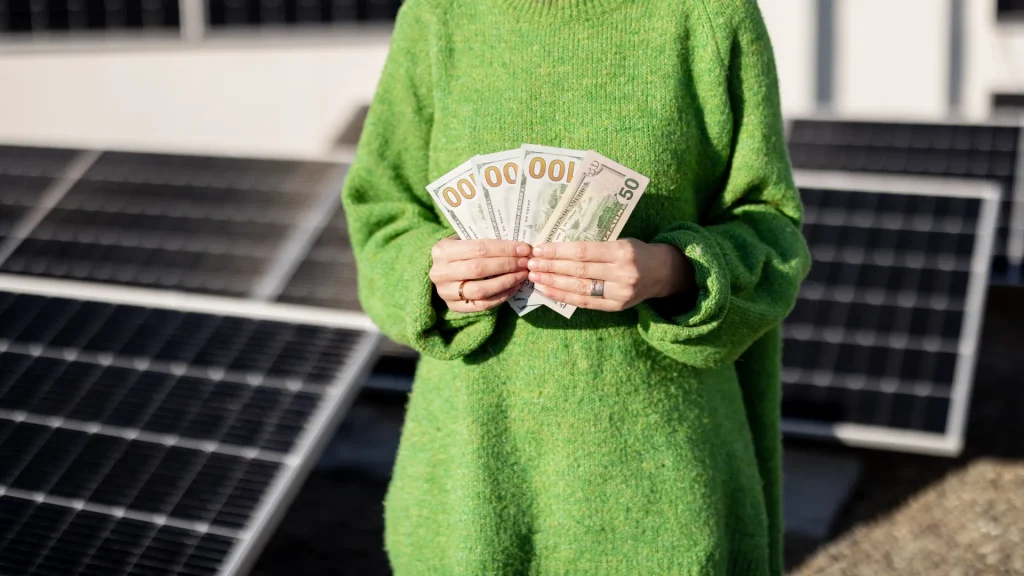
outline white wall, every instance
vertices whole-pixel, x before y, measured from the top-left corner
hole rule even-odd
[[[771,38],[778,71],[783,112],[786,117],[807,115],[814,112],[816,105],[816,16],[816,0],[760,0],[759,4]]]
[[[351,42],[217,45],[194,48],[171,44],[145,50],[93,49],[74,52],[52,51],[0,55],[0,77],[9,89],[0,90],[0,142],[266,156],[316,156],[326,153],[354,111],[371,99],[387,52],[389,35],[379,34]]]
[[[204,41],[194,45],[170,40],[144,48],[53,45],[42,48],[0,46],[0,142],[266,156],[319,156],[329,152],[335,137],[358,107],[370,101],[387,52],[389,34],[386,29],[341,30],[318,38],[258,38]],[[851,117],[941,120],[948,117],[949,2],[943,0],[837,0],[835,115]],[[995,23],[995,0],[963,0],[966,11],[963,116],[980,121],[989,116],[992,91],[1024,92],[1024,26]],[[815,114],[817,0],[759,0],[772,40],[779,72],[784,115],[791,117]]]
[[[949,25],[950,3],[937,0],[846,0],[837,3],[835,113],[841,116],[879,118],[942,118],[948,114]]]

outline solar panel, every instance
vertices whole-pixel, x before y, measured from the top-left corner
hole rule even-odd
[[[344,412],[374,356],[378,333],[362,315],[284,305],[0,274],[0,573],[111,576],[121,574],[244,574]]]
[[[814,262],[791,316],[784,322],[783,395],[784,430],[790,434],[835,437],[849,444],[955,455],[961,448],[983,310],[1000,192],[997,184],[981,181],[799,170],[795,173],[805,206],[805,233]]]
[[[87,167],[81,177],[72,180],[52,198],[52,207],[44,206],[37,223],[25,227],[20,237],[8,242],[10,250],[0,252],[0,270],[6,272],[240,296],[246,295],[263,281],[265,275],[274,273],[293,234],[309,234],[295,225],[322,210],[325,197],[337,204],[338,164],[106,152]],[[9,219],[17,218],[23,211],[12,211]]]
[[[286,0],[272,3],[253,0],[210,0],[208,5],[210,26],[217,29],[263,26],[317,25],[370,20],[394,20],[402,0]]]
[[[278,301],[356,311],[362,311],[358,300],[356,267],[343,210],[338,207],[286,284],[280,294]],[[384,358],[398,357],[409,358],[417,354],[411,349],[383,337],[380,352]]]
[[[0,35],[9,34],[56,31],[72,31],[165,28],[176,28],[179,23],[178,0],[129,0],[125,2],[116,2],[111,0],[86,2],[71,0],[52,0],[43,4],[26,0],[7,0],[0,3]]]
[[[793,166],[799,169],[856,171],[972,178],[996,181],[1002,186],[1002,206],[997,227],[992,275],[995,282],[1024,283],[1024,175],[1020,175],[1024,170],[1024,130],[1015,125],[983,125],[863,122],[801,119],[793,121],[789,128],[788,143]]]

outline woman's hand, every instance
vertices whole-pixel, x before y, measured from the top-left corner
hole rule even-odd
[[[619,311],[627,309],[644,300],[668,296],[690,289],[694,284],[693,266],[687,257],[675,247],[667,244],[649,244],[633,239],[623,239],[611,242],[582,242],[545,244],[534,247],[533,256],[528,262],[529,278],[543,294],[555,300],[579,307],[607,311]],[[604,280],[604,297],[591,296],[591,280]]]
[[[482,311],[498,306],[513,295],[527,276],[527,257],[531,252],[530,246],[521,242],[485,239],[477,240],[461,240],[456,237],[441,239],[432,249],[432,267],[429,274],[438,294],[452,311],[465,313]],[[458,296],[462,284],[462,299]]]

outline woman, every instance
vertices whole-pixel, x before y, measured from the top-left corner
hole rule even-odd
[[[800,230],[802,213],[784,145],[775,67],[768,37],[755,0],[407,0],[396,22],[391,48],[343,194],[358,269],[361,304],[386,335],[421,352],[395,471],[385,504],[386,545],[395,575],[778,575],[782,573],[779,426],[780,320],[790,311],[810,261]],[[650,177],[651,182],[617,243],[531,246],[511,242],[455,240],[423,187],[474,154],[514,148],[524,142],[597,151]],[[582,307],[568,320],[543,307],[520,319],[503,303],[528,274],[547,295]],[[591,280],[604,281],[604,297],[590,296]]]

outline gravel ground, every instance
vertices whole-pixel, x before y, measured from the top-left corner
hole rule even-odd
[[[832,447],[836,453],[856,455],[863,463],[862,481],[836,521],[831,539],[823,544],[787,537],[787,560],[790,576],[981,576],[1024,575],[1024,373],[1016,363],[1024,347],[1024,336],[1017,331],[1024,326],[1024,290],[994,289],[990,293],[964,455],[954,459]],[[319,470],[310,477],[253,571],[253,576],[334,576],[339,575],[384,576],[390,574],[382,546],[381,504],[387,480],[358,470],[328,472]],[[398,398],[387,402],[377,398],[375,408],[400,417],[402,405]],[[820,450],[823,445],[800,443]]]

